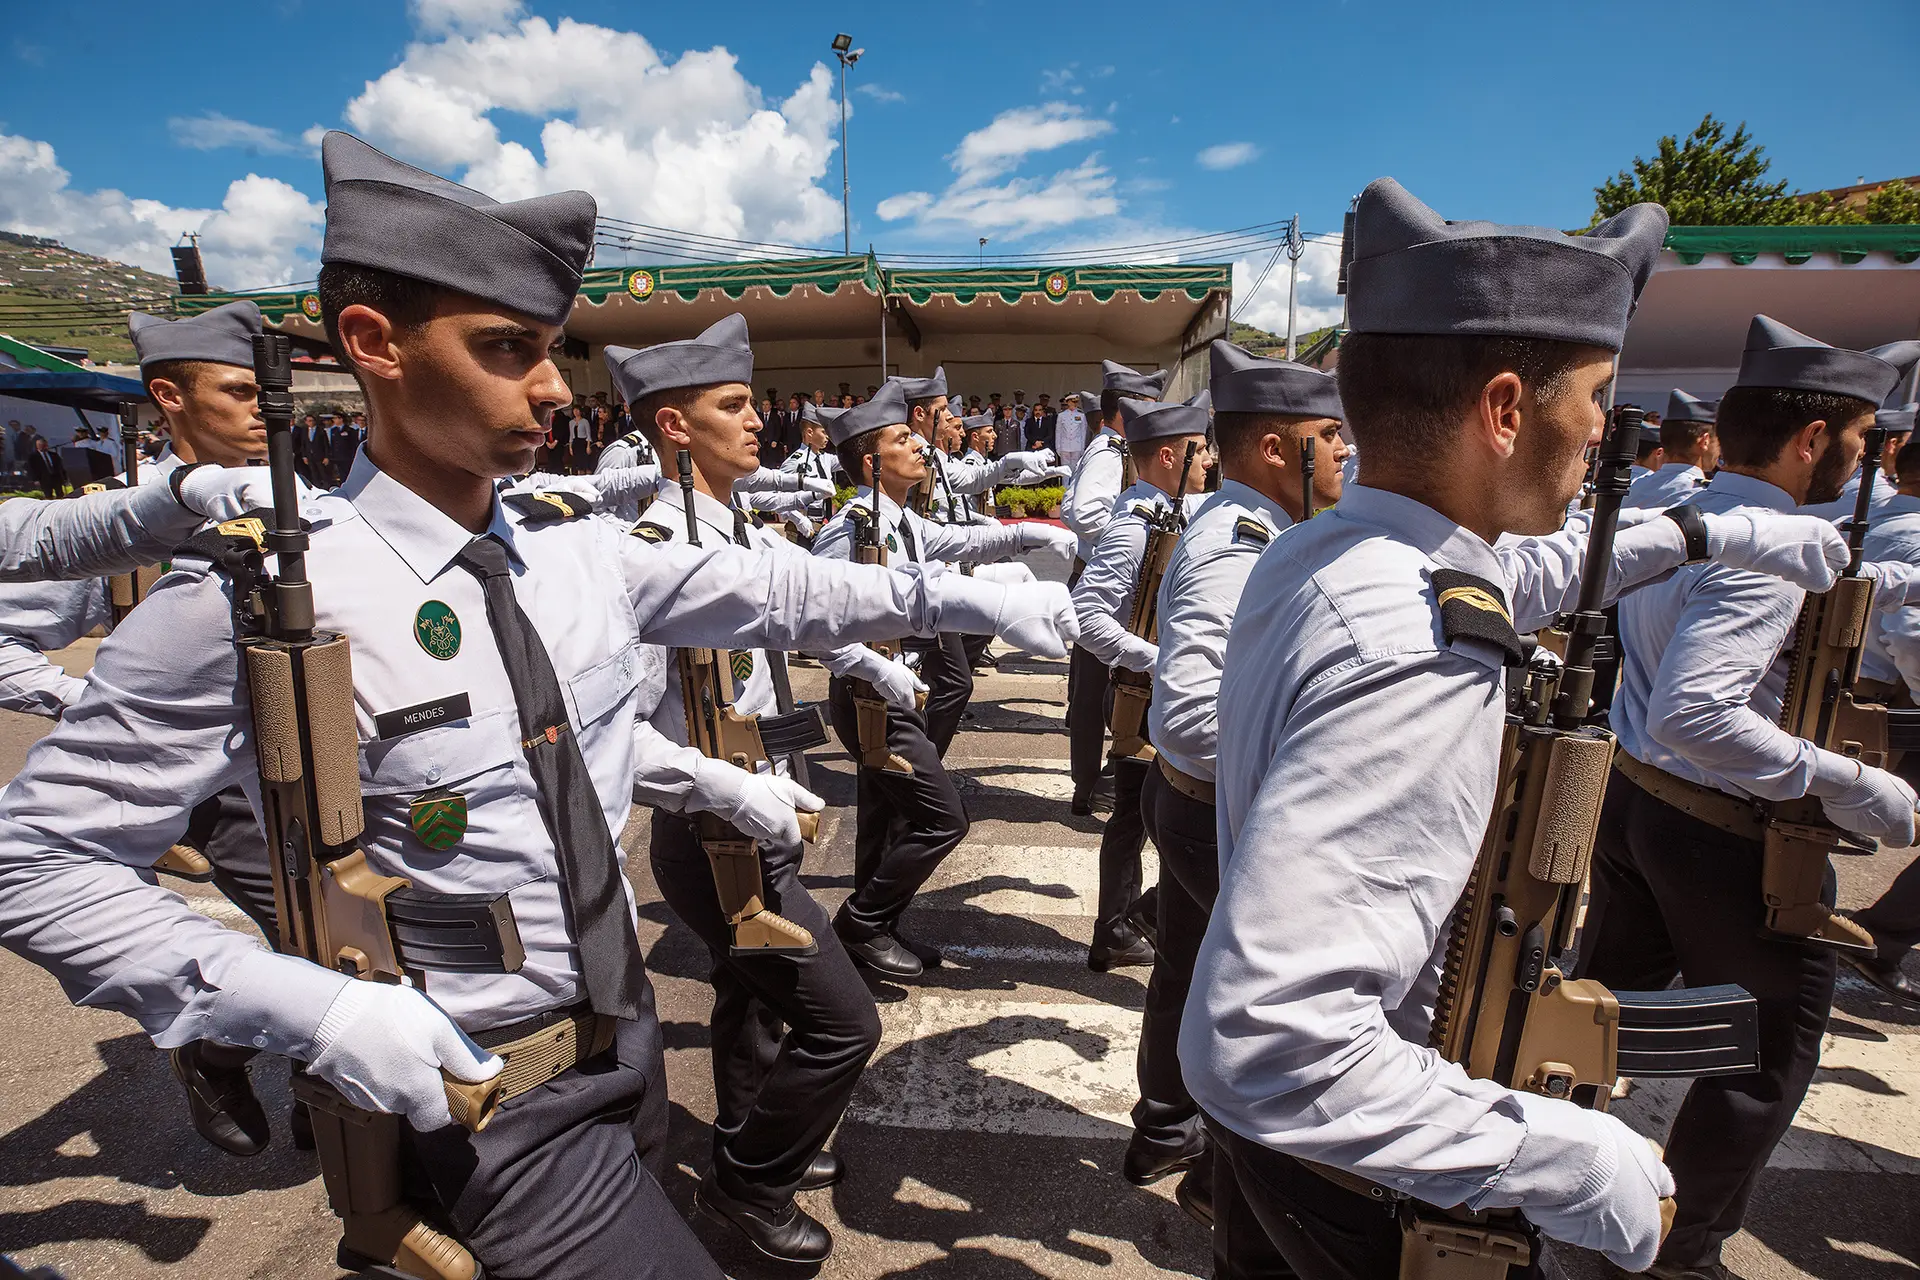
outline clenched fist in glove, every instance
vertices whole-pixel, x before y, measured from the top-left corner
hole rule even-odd
[[[503,1068],[503,1061],[475,1044],[437,1005],[413,987],[368,981],[347,981],[325,1013],[313,1038],[316,1052],[309,1069],[335,1087],[354,1106],[403,1116],[417,1131],[435,1130],[453,1124],[441,1071],[470,1084],[492,1079]]]
[[[1819,798],[1826,816],[1839,827],[1860,836],[1888,841],[1903,847],[1915,843],[1916,793],[1904,780],[1883,769],[1872,767],[1834,752],[1816,749],[1815,774],[1808,791]]]
[[[825,800],[790,779],[773,773],[748,772],[726,762],[704,758],[698,763],[695,792],[708,810],[734,826],[746,836],[773,847],[790,850],[799,847],[802,838],[797,813],[822,811]]]

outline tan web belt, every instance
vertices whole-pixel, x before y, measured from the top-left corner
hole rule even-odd
[[[1159,769],[1167,781],[1176,791],[1192,800],[1211,806],[1215,805],[1216,786],[1213,782],[1199,779],[1185,773],[1170,763],[1163,753],[1156,757]]]
[[[540,1019],[545,1025],[505,1042],[492,1042],[493,1036],[476,1036],[475,1040],[503,1059],[500,1094],[501,1103],[522,1094],[606,1050],[613,1042],[615,1018],[594,1013],[582,1004],[557,1013],[557,1020]],[[503,1031],[512,1032],[515,1028],[510,1026]]]
[[[1614,768],[1649,795],[1701,822],[1739,838],[1759,842],[1765,837],[1767,819],[1758,805],[1712,788],[1685,780],[1636,759],[1622,750],[1614,755]]]

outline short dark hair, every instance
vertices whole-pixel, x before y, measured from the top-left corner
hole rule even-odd
[[[350,306],[364,305],[384,315],[401,332],[417,328],[431,319],[441,298],[453,292],[440,286],[382,270],[355,264],[329,263],[320,268],[317,285],[324,332],[340,363],[351,372],[357,372],[339,337],[338,316]]]
[[[1920,480],[1920,439],[1910,437],[1907,443],[1903,444],[1895,455],[1895,473],[1897,477],[1913,476]]]
[[[149,399],[153,401],[152,386],[156,380],[165,380],[172,383],[182,391],[190,393],[197,383],[205,361],[180,359],[155,362],[142,368],[141,381]]]
[[[1216,451],[1221,463],[1242,461],[1267,434],[1294,435],[1294,429],[1307,422],[1317,420],[1309,416],[1258,412],[1216,412],[1214,416],[1214,434]]]
[[[1727,392],[1719,408],[1717,426],[1723,462],[1731,465],[1764,466],[1776,460],[1793,435],[1814,421],[1825,421],[1836,428],[1874,409],[1870,401],[1834,393],[1762,387],[1735,387]]]
[[[1656,440],[1659,447],[1674,453],[1693,449],[1703,439],[1715,429],[1713,423],[1683,419],[1672,419],[1659,424]]]
[[[1562,393],[1575,364],[1592,348],[1564,341],[1496,336],[1349,334],[1342,342],[1336,371],[1347,423],[1362,451],[1378,450],[1382,456],[1432,454],[1451,447],[1457,421],[1493,378],[1504,372],[1514,372],[1539,400],[1552,400]]]
[[[1183,438],[1179,435],[1157,437],[1137,442],[1127,442],[1125,447],[1134,464],[1136,471],[1149,465],[1155,454],[1163,447]]]
[[[1637,438],[1636,451],[1636,462],[1645,462],[1655,451],[1667,447],[1664,431],[1648,431],[1643,429]]]
[[[661,408],[672,408],[685,415],[705,387],[679,387],[659,390],[644,395],[633,407],[631,415],[635,426],[658,454],[664,456],[667,451],[658,433],[657,414]]]
[[[863,459],[877,449],[879,433],[885,428],[875,428],[851,438],[833,448],[845,472],[856,487],[865,482],[863,471]]]

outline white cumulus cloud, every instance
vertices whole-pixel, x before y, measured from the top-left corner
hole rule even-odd
[[[169,249],[183,233],[199,232],[210,281],[217,287],[243,289],[295,281],[313,276],[323,209],[285,182],[250,174],[231,183],[219,209],[174,208],[156,200],[132,198],[117,189],[74,190],[51,145],[23,137],[0,134],[0,227],[59,240],[74,249],[172,275]]]
[[[1267,268],[1273,253],[1269,251],[1235,261],[1233,265],[1234,319],[1283,336],[1287,327],[1289,264],[1284,252]],[[1342,300],[1336,292],[1340,246],[1337,240],[1309,240],[1299,265],[1296,330],[1300,335],[1339,322],[1343,311]],[[1267,272],[1265,280],[1250,294],[1263,271]]]
[[[832,237],[840,222],[839,199],[819,186],[837,144],[838,109],[829,72],[820,63],[786,99],[771,103],[739,72],[736,57],[722,46],[665,60],[642,35],[569,19],[517,18],[518,7],[479,0],[415,0],[422,29],[441,37],[410,43],[398,64],[365,87],[345,108],[346,122],[370,142],[506,201],[573,187],[593,191],[605,216],[743,240],[820,244]],[[507,113],[541,120],[538,150],[503,138],[496,118]]]
[[[1250,142],[1233,142],[1213,145],[1201,150],[1195,159],[1201,167],[1212,170],[1227,170],[1250,163],[1260,156],[1260,147]]]
[[[168,121],[169,132],[177,144],[195,150],[239,149],[256,154],[291,154],[299,149],[273,128],[231,118],[217,112],[211,111],[197,117],[171,117]]]
[[[1014,176],[1030,156],[1098,138],[1113,131],[1112,121],[1087,116],[1076,106],[1058,102],[1004,110],[987,125],[964,136],[949,160],[957,179],[940,195],[916,191],[899,193],[880,202],[875,211],[887,222],[913,218],[921,229],[964,228],[1014,238],[1118,213],[1120,205],[1114,194],[1115,180],[1094,155],[1045,177]]]

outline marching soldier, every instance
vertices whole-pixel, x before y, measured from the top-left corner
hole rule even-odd
[[[1714,429],[1715,402],[1701,400],[1676,387],[1672,391],[1655,439],[1662,459],[1657,469],[1635,479],[1622,505],[1660,510],[1690,500],[1707,482],[1707,476],[1718,464],[1719,448]]]
[[[1092,555],[1095,542],[1113,516],[1117,499],[1129,483],[1119,411],[1121,399],[1159,401],[1169,377],[1164,370],[1145,375],[1111,361],[1103,361],[1103,390],[1079,397],[1092,437],[1066,484],[1062,507],[1063,521],[1078,536],[1077,557],[1068,585],[1074,585]],[[1067,717],[1072,785],[1071,812],[1077,816],[1089,815],[1104,772],[1103,764],[1108,670],[1096,657],[1076,647],[1070,660]]]
[[[1140,806],[1160,859],[1155,947],[1138,1052],[1139,1097],[1122,1172],[1134,1185],[1145,1185],[1190,1166],[1177,1194],[1191,1213],[1212,1220],[1211,1165],[1197,1107],[1181,1078],[1177,1050],[1181,1016],[1191,986],[1193,965],[1218,889],[1218,855],[1214,798],[1220,677],[1228,635],[1249,572],[1275,536],[1317,511],[1339,501],[1346,448],[1340,437],[1342,414],[1334,376],[1303,365],[1258,356],[1218,339],[1210,349],[1214,431],[1223,483],[1196,511],[1170,560],[1159,592],[1159,640],[1148,731],[1158,758],[1148,772]],[[1302,450],[1310,440],[1317,455],[1310,496],[1303,491]]]
[[[781,652],[746,648],[730,653],[735,712],[757,718],[775,761],[765,775],[699,756],[683,769],[683,813],[712,812],[764,833],[762,877],[766,908],[809,931],[817,946],[811,954],[735,950],[698,826],[680,811],[655,813],[649,861],[667,905],[709,946],[715,999],[710,1042],[716,1099],[712,1162],[697,1191],[698,1207],[768,1256],[791,1263],[818,1263],[832,1251],[829,1230],[796,1204],[793,1193],[833,1185],[844,1174],[839,1158],[823,1149],[880,1037],[872,997],[799,875],[802,847],[795,807],[818,811],[823,802],[790,779],[784,751],[826,742],[816,709],[795,710]],[[610,346],[605,354],[614,383],[658,456],[690,458],[694,514],[702,545],[736,545],[804,560],[806,553],[751,520],[724,496],[757,467],[759,421],[751,405],[752,354],[743,317],[732,314],[694,339],[639,350]],[[860,644],[820,655],[830,673],[869,680],[897,705],[912,710],[919,683],[907,669]],[[656,545],[687,541],[687,512],[681,484],[664,480],[634,535]],[[651,719],[651,730],[680,747],[688,745],[687,714],[679,681],[669,679]],[[669,788],[643,768],[637,784],[642,795]],[[784,822],[756,822],[755,816],[785,807]]]
[[[1893,415],[1883,422],[1876,418],[1876,424],[1885,428],[1888,432],[1882,459],[1883,475],[1871,495],[1870,516],[1876,518],[1896,493],[1897,477],[1894,470],[1899,449],[1908,441],[1913,425],[1909,412],[1916,406],[1908,405],[1899,409],[1886,411]],[[1857,473],[1848,479],[1837,498],[1830,502],[1809,504],[1807,511],[1835,521],[1849,520],[1853,517],[1862,476]]]
[[[903,936],[898,923],[918,890],[966,835],[969,822],[956,788],[942,765],[928,714],[886,708],[883,742],[868,742],[862,735],[855,687],[850,679],[835,677],[829,684],[833,724],[844,746],[861,761],[858,771],[854,891],[834,918],[834,927],[855,963],[891,978],[913,978],[941,960],[938,949]],[[829,431],[846,473],[860,483],[856,497],[816,536],[814,555],[849,560],[859,553],[859,521],[894,564],[974,563],[1053,544],[1059,531],[1031,524],[982,526],[936,525],[903,507],[913,485],[927,478],[927,467],[907,425],[909,410],[899,383],[891,381],[870,400],[831,419]],[[1037,603],[1009,616],[1011,624],[981,626],[956,620],[942,631],[998,634],[1015,647],[1031,649],[1029,629],[1040,605],[1053,603],[1072,616],[1059,584],[1037,583],[1006,587],[1009,599]],[[937,576],[973,580],[956,572]]]
[[[1154,642],[1127,630],[1149,532],[1148,519],[1200,492],[1207,464],[1208,397],[1205,391],[1183,404],[1128,400],[1121,403],[1128,453],[1138,479],[1114,502],[1114,517],[1102,531],[1072,593],[1081,633],[1080,645],[1096,662],[1137,672],[1152,672],[1157,652]],[[1153,962],[1153,946],[1131,919],[1141,896],[1141,852],[1146,838],[1140,800],[1148,769],[1146,761],[1132,757],[1115,760],[1115,802],[1099,847],[1099,906],[1087,963],[1094,971]]]
[[[1810,743],[1779,726],[1787,676],[1783,657],[1804,604],[1800,586],[1722,565],[1692,567],[1621,600],[1622,676],[1610,717],[1620,744],[1595,853],[1582,973],[1614,988],[1656,991],[1684,969],[1690,984],[1738,983],[1759,1001],[1759,1072],[1696,1080],[1675,1118],[1665,1152],[1677,1186],[1678,1214],[1653,1270],[1662,1277],[1722,1276],[1721,1245],[1740,1227],[1755,1180],[1792,1120],[1816,1069],[1837,968],[1833,950],[1766,931],[1762,880],[1764,821],[1753,802],[1817,797],[1828,819],[1843,830],[1910,846],[1914,837],[1915,791],[1891,773]],[[1721,470],[1693,502],[1697,510],[1736,519],[1831,502],[1857,468],[1874,410],[1920,357],[1920,342],[1908,341],[1864,352],[1832,348],[1761,315],[1752,322],[1738,378],[1718,407]],[[1904,603],[1904,582],[1887,579],[1875,597],[1879,609]]]
[[[1505,709],[1503,669],[1521,652],[1517,632],[1540,626],[1576,601],[1586,522],[1497,555],[1494,538],[1560,531],[1602,416],[1599,406],[1635,300],[1659,253],[1667,222],[1658,206],[1637,206],[1576,238],[1539,228],[1445,221],[1389,179],[1375,181],[1357,202],[1349,293],[1351,325],[1338,366],[1340,399],[1365,461],[1335,508],[1278,538],[1253,568],[1236,613],[1220,688],[1216,798],[1220,811],[1220,891],[1198,958],[1179,1048],[1183,1074],[1217,1144],[1216,1171],[1246,1212],[1232,1212],[1226,1186],[1216,1187],[1216,1252],[1230,1276],[1243,1238],[1265,1239],[1306,1280],[1397,1274],[1403,1234],[1385,1205],[1407,1196],[1434,1205],[1521,1210],[1544,1234],[1602,1251],[1634,1270],[1652,1261],[1669,1179],[1648,1144],[1612,1116],[1473,1078],[1426,1047],[1441,943],[1494,809]],[[1740,564],[1776,567],[1821,590],[1845,561],[1844,544],[1818,523],[1789,517],[1721,523],[1709,515],[1704,550]],[[1672,569],[1701,549],[1675,520],[1653,519],[1618,534],[1608,583],[1622,590]]]
[[[1003,621],[1039,649],[1062,652],[1058,605],[1032,612],[996,587],[715,548],[648,546],[567,502],[502,502],[494,482],[529,468],[552,411],[572,398],[551,359],[592,244],[595,208],[585,193],[565,192],[502,205],[333,132],[323,142],[328,220],[318,290],[329,340],[366,391],[373,432],[341,491],[315,500],[307,565],[321,628],[351,635],[367,858],[374,872],[403,874],[463,943],[495,941],[444,968],[431,938],[412,957],[417,986],[355,981],[212,922],[140,876],[191,804],[236,781],[253,790],[258,770],[225,564],[259,546],[243,531],[207,539],[100,648],[89,687],[0,800],[0,939],[55,972],[78,1003],[130,1012],[164,1047],[203,1037],[291,1056],[360,1107],[402,1116],[402,1185],[496,1277],[719,1277],[658,1186],[667,1118],[660,1033],[614,838],[630,810],[639,643],[813,645]],[[451,1124],[444,1072],[463,1082],[502,1076],[504,1102],[482,1133]],[[167,754],[123,767],[156,741]]]

